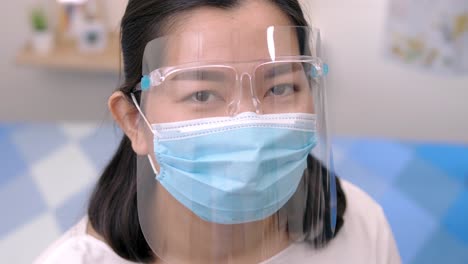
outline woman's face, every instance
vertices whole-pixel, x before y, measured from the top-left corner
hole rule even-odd
[[[181,121],[209,117],[216,117],[248,112],[276,113],[287,112],[313,112],[313,101],[302,63],[290,63],[258,66],[260,61],[270,60],[275,56],[283,56],[300,55],[296,32],[292,29],[267,33],[267,28],[271,26],[293,26],[287,15],[276,6],[266,1],[245,1],[238,7],[226,10],[206,7],[197,9],[178,15],[169,30],[169,35],[175,35],[158,44],[164,47],[163,57],[154,59],[162,61],[154,64],[165,66],[186,65],[195,62],[217,62],[216,64],[229,65],[230,68],[194,70],[169,78],[161,85],[144,94],[142,99],[143,111],[151,124]],[[269,78],[271,73],[285,72],[274,78]]]
[[[266,114],[299,112],[306,113],[314,113],[314,107],[309,83],[303,63],[266,64],[262,65],[259,61],[271,61],[274,57],[300,55],[298,40],[295,29],[281,33],[266,31],[270,26],[294,26],[287,15],[275,5],[263,0],[247,0],[238,7],[225,10],[217,8],[201,8],[178,15],[166,33],[177,36],[164,38],[162,54],[157,46],[154,53],[163,55],[150,63],[161,67],[186,65],[196,62],[215,62],[218,66],[227,65],[229,70],[214,70],[192,71],[164,81],[161,85],[142,93],[142,106],[145,116],[151,124],[175,122],[210,117],[228,116],[245,112],[259,112],[257,102],[261,105],[261,112]],[[152,210],[147,213],[157,238],[174,237],[171,241],[179,246],[171,248],[192,250],[192,241],[183,239],[190,231],[200,233],[190,234],[191,238],[207,237],[207,243],[196,246],[205,247],[223,243],[215,243],[225,239],[232,243],[231,248],[220,249],[217,254],[224,255],[232,248],[242,251],[244,246],[245,232],[237,232],[223,225],[218,226],[201,220],[180,204],[150,176],[150,181],[155,183]],[[150,154],[156,170],[160,171],[154,152],[153,134],[148,128],[145,122],[140,122],[140,132],[137,136],[145,139],[132,140],[133,147],[139,155]],[[258,222],[249,233],[256,237],[255,232],[263,232],[263,223]],[[190,226],[179,224],[188,219]],[[207,252],[212,252],[212,248],[203,248]],[[239,226],[239,230],[245,231],[245,227]],[[233,109],[229,107],[235,102]],[[145,147],[139,147],[142,142]],[[217,234],[212,236],[206,234]]]

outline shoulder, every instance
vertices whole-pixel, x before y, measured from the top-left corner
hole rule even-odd
[[[69,230],[61,237],[47,248],[34,262],[34,264],[52,264],[65,263],[76,264],[99,263],[105,264],[112,263],[121,263],[123,264],[132,263],[121,258],[105,243],[91,236],[86,233],[86,227],[88,222],[86,217]]]
[[[309,243],[298,243],[294,244],[270,261],[265,263],[273,264],[280,263],[348,263],[371,264],[402,264],[389,226],[387,222],[382,208],[366,193],[354,185],[344,180],[340,179],[340,184],[346,198],[346,209],[343,216],[344,220],[343,225],[337,234],[325,247],[318,249],[311,247]]]
[[[386,218],[384,211],[380,205],[361,189],[349,182],[341,179],[341,184],[347,200],[347,205],[344,217],[344,223],[343,228],[338,234],[336,238],[336,244],[348,245],[348,248],[357,252],[361,251],[362,255],[367,257],[371,262],[366,263],[401,263],[399,255],[390,226]]]
[[[345,194],[347,204],[345,214],[344,216],[345,220],[349,220],[361,222],[365,222],[368,224],[376,224],[381,220],[385,219],[384,212],[381,206],[366,193],[358,187],[351,183],[345,180],[340,179],[342,189]]]
[[[346,240],[351,239],[355,242],[361,242],[363,243],[375,241],[379,235],[386,220],[382,207],[376,202],[366,193],[358,187],[347,181],[340,178],[341,186],[346,198],[346,209],[343,216],[344,222],[342,229],[338,233],[335,239],[340,240]]]

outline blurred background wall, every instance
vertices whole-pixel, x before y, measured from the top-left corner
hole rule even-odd
[[[107,111],[107,99],[111,93],[120,83],[118,73],[86,72],[62,70],[57,68],[51,69],[26,66],[18,66],[15,62],[15,58],[20,49],[31,36],[31,28],[29,22],[29,13],[31,8],[40,3],[53,9],[54,0],[19,0],[15,1],[3,1],[1,11],[0,22],[4,25],[0,29],[0,33],[2,37],[0,52],[0,85],[1,89],[0,102],[0,120],[9,121],[27,120],[31,121],[74,120],[110,120]],[[107,10],[109,27],[118,32],[118,24],[125,8],[126,0],[105,0],[105,5]]]
[[[334,131],[340,135],[382,136],[396,138],[418,140],[459,141],[468,142],[468,77],[458,77],[433,74],[401,65],[391,61],[384,55],[385,28],[388,0],[356,0],[343,2],[336,0],[301,0],[307,7],[313,25],[321,29],[323,38],[325,57],[331,67],[327,88],[330,92],[329,111]],[[61,120],[65,119],[86,120],[100,120],[106,117],[106,100],[109,95],[119,84],[118,74],[84,73],[21,67],[14,64],[15,54],[28,38],[30,32],[26,10],[37,0],[20,0],[4,2],[4,13],[0,18],[5,26],[0,29],[0,34],[4,36],[0,53],[0,64],[2,95],[0,99],[0,120]],[[126,0],[105,0],[109,23],[116,31],[125,6]],[[22,108],[18,106],[17,100],[21,101]],[[86,102],[85,108],[80,102]]]
[[[468,142],[468,76],[452,76],[444,74],[436,74],[394,62],[385,56],[384,47],[386,36],[389,0],[354,0],[350,1],[330,0],[302,0],[307,4],[313,25],[322,31],[323,45],[326,61],[331,65],[327,88],[330,92],[329,111],[336,134],[397,138],[402,139],[424,141]]]

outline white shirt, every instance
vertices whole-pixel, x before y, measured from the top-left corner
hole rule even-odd
[[[401,263],[400,257],[389,225],[381,207],[360,189],[348,182],[342,180],[342,185],[347,201],[347,206],[344,216],[344,224],[338,234],[325,248],[318,250],[312,250],[310,246],[304,243],[293,244],[272,258],[264,262],[264,264],[275,264],[286,263],[291,264],[314,263],[344,263],[375,264],[397,264]],[[56,264],[60,263],[77,264],[89,264],[93,263],[106,264],[129,264],[134,262],[127,261],[118,256],[107,244],[86,233],[86,228],[88,221],[85,217],[48,248],[33,264]]]

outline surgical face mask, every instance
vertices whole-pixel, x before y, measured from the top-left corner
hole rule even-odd
[[[262,220],[277,212],[294,194],[305,170],[307,157],[317,143],[316,130],[316,117],[312,114],[280,114],[262,115],[248,112],[233,117],[207,118],[180,122],[151,125],[154,136],[154,155],[160,167],[159,173],[153,168],[156,174],[156,180],[178,201],[203,220],[220,224],[236,224]]]

